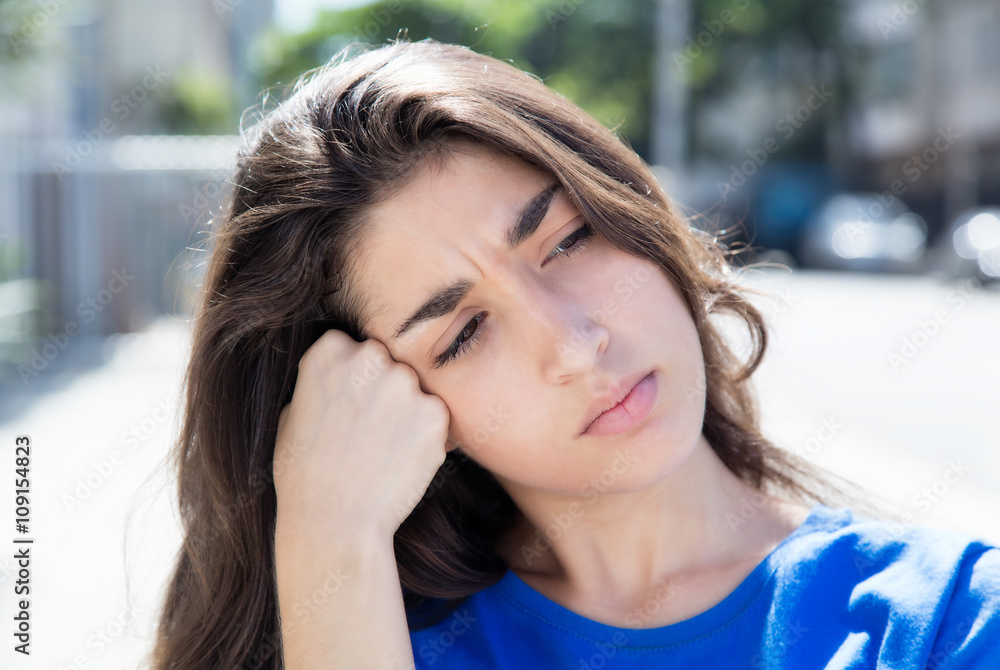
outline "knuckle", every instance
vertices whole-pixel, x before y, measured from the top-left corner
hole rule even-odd
[[[335,330],[327,330],[314,344],[311,348],[325,355],[332,355],[340,352],[344,347],[344,343],[340,332]]]
[[[362,359],[373,362],[380,367],[387,367],[392,361],[391,355],[386,347],[376,340],[368,339],[359,344],[357,350],[357,355]]]
[[[408,365],[403,364],[394,365],[394,374],[400,377],[407,386],[408,390],[418,394],[422,393],[421,382],[418,374],[413,368]]]
[[[360,347],[379,351],[386,351],[387,347],[379,340],[373,337],[368,337],[358,344]]]
[[[436,421],[438,425],[446,427],[450,424],[450,412],[445,401],[438,396],[427,393],[426,411],[432,421]]]
[[[307,368],[326,367],[332,365],[342,357],[347,343],[343,340],[350,337],[344,333],[334,329],[325,331],[305,352],[300,359],[299,369]]]
[[[419,375],[411,366],[404,363],[396,363],[392,367],[396,374],[402,376],[415,382],[419,382]]]
[[[310,369],[315,366],[317,362],[317,358],[321,358],[324,356],[322,344],[321,346],[318,340],[306,350],[301,357],[299,363],[299,370]]]

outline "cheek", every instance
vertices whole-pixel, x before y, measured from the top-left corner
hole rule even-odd
[[[668,285],[665,289],[667,306],[658,317],[661,332],[667,333],[665,355],[669,360],[668,374],[673,378],[674,401],[679,417],[684,416],[686,420],[700,424],[704,417],[706,390],[706,379],[703,353],[698,331],[683,299]]]
[[[552,407],[532,399],[533,393],[524,393],[523,385],[512,383],[504,384],[493,378],[487,389],[472,389],[466,385],[455,401],[455,406],[448,405],[452,412],[449,435],[469,457],[488,469],[503,468],[503,463],[510,459],[518,459],[524,456],[524,446],[552,441],[544,433],[552,424]]]
[[[460,446],[472,458],[478,460],[477,454],[492,451],[497,444],[505,441],[513,426],[515,418],[523,411],[513,403],[509,384],[494,366],[489,369],[479,371],[471,378],[456,378],[455,383],[450,385],[446,394],[441,394],[449,408],[451,415],[449,437]]]
[[[705,391],[704,359],[698,331],[685,300],[669,275],[655,262],[622,254],[616,272],[621,278],[615,288],[617,313],[609,317],[615,329],[612,336],[629,342],[637,351],[645,351],[662,364],[667,404],[677,409],[677,420],[696,421],[703,415]]]
[[[451,434],[469,456],[475,459],[482,455],[494,451],[499,443],[503,442],[510,429],[511,421],[515,413],[513,409],[502,402],[498,402],[491,405],[478,405],[475,411],[457,418],[453,415],[451,427]]]
[[[615,249],[610,251],[600,258],[593,274],[595,280],[588,283],[588,298],[592,300],[590,312],[591,318],[598,322],[630,318],[635,315],[642,314],[654,308],[658,300],[662,300],[663,294],[658,288],[666,279],[658,265],[647,259],[640,259]]]

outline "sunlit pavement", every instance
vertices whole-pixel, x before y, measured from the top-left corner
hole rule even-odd
[[[0,389],[0,435],[7,490],[0,493],[2,515],[8,519],[0,570],[0,634],[7,641],[0,652],[0,668],[137,668],[151,646],[157,609],[179,539],[172,503],[173,489],[160,466],[177,431],[178,394],[186,356],[188,326],[165,318],[147,332],[96,342],[74,341],[43,373],[24,384],[16,378]],[[918,523],[956,527],[1000,542],[1000,432],[994,423],[1000,407],[1000,292],[962,283],[928,279],[816,273],[754,274],[749,281],[773,296],[759,301],[772,327],[768,355],[755,378],[762,400],[764,430],[774,441],[876,492]],[[32,438],[32,480],[31,551],[31,656],[27,659],[12,651],[15,579],[13,499],[14,437],[25,433]]]
[[[11,487],[15,435],[31,435],[32,517],[28,537],[33,537],[31,572],[31,658],[25,659],[6,642],[0,652],[0,667],[49,669],[136,668],[152,644],[156,606],[180,537],[170,503],[174,496],[157,471],[177,430],[175,420],[187,341],[184,325],[163,319],[145,333],[113,337],[103,341],[77,341],[50,361],[43,376],[9,382],[0,395],[0,436],[8,489],[0,493],[7,532],[0,534],[4,548],[0,565],[0,633],[6,641],[12,640],[13,592],[17,569],[12,564],[14,525]]]
[[[754,379],[761,396],[764,433],[780,445],[851,480],[892,504],[904,522],[958,528],[1000,543],[1000,434],[997,424],[1000,405],[1000,290],[969,280],[816,273],[756,275],[751,283],[771,296],[758,302],[772,326],[769,350]]]

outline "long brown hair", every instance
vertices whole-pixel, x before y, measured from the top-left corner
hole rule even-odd
[[[772,445],[760,434],[756,406],[747,380],[760,363],[768,341],[764,321],[736,282],[723,244],[694,230],[666,196],[645,163],[615,135],[529,74],[469,49],[431,42],[400,42],[348,56],[344,53],[300,82],[290,96],[246,132],[235,170],[233,195],[217,226],[185,380],[184,422],[174,453],[184,540],[161,615],[154,664],[158,668],[282,667],[273,553],[276,508],[272,464],[278,413],[290,401],[300,357],[327,329],[339,329],[363,341],[366,301],[351,285],[351,252],[363,243],[365,210],[400,186],[426,156],[456,139],[476,142],[540,168],[558,180],[594,231],[627,253],[655,260],[679,287],[697,327],[704,356],[706,404],[703,433],[726,466],[759,491],[782,491],[794,499],[823,501],[830,491],[807,465]],[[493,476],[457,450],[450,453],[427,493],[395,534],[395,554],[408,612],[423,602],[455,602],[499,580],[507,567],[495,551],[496,541],[520,513]],[[744,361],[732,351],[709,318],[716,313],[742,318],[751,334],[752,350]]]

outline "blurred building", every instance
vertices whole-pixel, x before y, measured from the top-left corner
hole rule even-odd
[[[15,87],[0,99],[0,376],[51,335],[61,342],[72,323],[83,336],[137,330],[158,313],[184,314],[191,309],[184,274],[200,270],[186,265],[185,247],[202,246],[210,230],[205,224],[224,187],[233,153],[235,122],[202,123],[198,105],[224,102],[239,111],[257,102],[252,78],[255,36],[271,23],[274,0],[181,0],[171,3],[130,3],[123,0],[0,0],[0,10],[21,6],[21,15],[5,25],[6,40],[21,57],[1,79]],[[716,228],[745,228],[752,244],[791,250],[809,217],[826,197],[837,190],[877,191],[901,198],[926,220],[932,238],[959,212],[975,205],[1000,204],[1000,39],[1000,5],[994,0],[847,0],[812,11],[766,43],[737,39],[735,9],[755,14],[758,27],[781,12],[755,1],[724,8],[693,0],[654,0],[659,8],[656,157],[672,193]],[[685,77],[718,56],[724,84],[699,98],[684,88]],[[709,49],[731,38],[730,46],[710,56]],[[824,29],[802,27],[814,16]]]
[[[679,198],[695,212],[707,212],[706,227],[740,231],[738,239],[760,247],[794,251],[822,202],[839,191],[871,192],[901,200],[924,219],[931,242],[960,213],[972,207],[1000,204],[1000,69],[1000,4],[994,0],[957,0],[948,3],[925,0],[848,0],[829,4],[831,19],[840,25],[836,38],[825,45],[793,29],[781,34],[772,47],[732,53],[725,66],[737,75],[732,83],[697,104],[690,134],[698,148],[676,181]],[[690,57],[698,57],[694,44],[711,45],[710,23],[720,15],[708,12],[709,22],[695,25],[686,40]]]
[[[871,0],[855,2],[849,25],[866,57],[851,77],[858,89],[849,124],[849,146],[859,181],[867,182],[873,190],[894,192],[925,217],[932,237],[960,212],[976,205],[1000,204],[1000,113],[1000,16],[1000,4],[993,0],[954,0],[947,3],[922,0]]]
[[[209,209],[224,184],[234,151],[233,137],[169,138],[170,100],[195,77],[220,84],[240,110],[253,103],[256,92],[244,61],[253,37],[271,20],[272,0],[181,0],[169,3],[137,3],[120,0],[79,1],[38,4],[26,0],[4,36],[21,58],[5,63],[4,84],[12,94],[0,96],[0,358],[0,376],[9,376],[47,341],[136,330],[157,314],[186,312],[186,296],[178,294],[186,247],[201,243],[193,230],[209,218]]]

